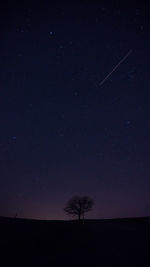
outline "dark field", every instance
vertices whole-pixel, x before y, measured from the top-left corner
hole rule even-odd
[[[42,221],[18,219],[0,218],[0,247],[1,255],[0,266],[14,266],[19,267],[42,266],[40,267],[49,266],[112,266],[116,267],[127,266],[150,266],[150,224],[147,218],[124,219],[110,220],[88,220],[83,224],[76,221]]]

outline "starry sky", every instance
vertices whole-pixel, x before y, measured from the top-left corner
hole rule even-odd
[[[64,2],[53,4],[49,2],[33,3],[12,1],[2,4],[0,12],[0,31],[1,35],[0,50],[0,194],[0,215],[7,216],[14,216],[41,219],[68,219],[63,211],[66,201],[74,195],[88,195],[95,200],[94,210],[88,214],[88,218],[107,218],[145,216],[150,215],[150,60],[150,25],[148,8],[145,4],[133,5],[127,2],[124,6],[114,5],[108,5],[104,2],[98,3],[83,1],[68,4]],[[112,72],[114,67],[126,56],[129,51],[131,52],[120,65]],[[101,85],[101,83],[110,72],[112,73]]]

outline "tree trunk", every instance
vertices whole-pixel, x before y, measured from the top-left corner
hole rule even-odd
[[[83,212],[83,214],[83,225],[84,223],[85,217]]]

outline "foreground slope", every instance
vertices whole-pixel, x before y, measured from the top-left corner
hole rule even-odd
[[[88,220],[83,224],[76,221],[45,221],[3,218],[1,216],[0,221],[0,249],[2,253],[2,257],[0,258],[1,266],[18,266],[22,267],[39,266],[104,266],[126,266],[150,266],[149,252],[150,250],[150,224],[148,218],[121,219],[113,220]]]

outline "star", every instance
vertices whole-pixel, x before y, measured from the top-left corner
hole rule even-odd
[[[65,117],[65,115],[64,114],[60,114],[60,118],[63,120]]]
[[[142,30],[143,32],[143,28],[144,28],[142,24],[140,27],[141,32]]]
[[[79,95],[78,91],[75,91],[74,94],[74,96],[78,96]]]
[[[15,136],[13,136],[10,138],[14,141],[16,141],[17,137]]]
[[[130,119],[129,121],[128,119],[125,123],[125,127],[127,128],[131,128],[132,126]]]
[[[24,55],[22,53],[17,53],[19,54],[16,56],[21,57]]]

